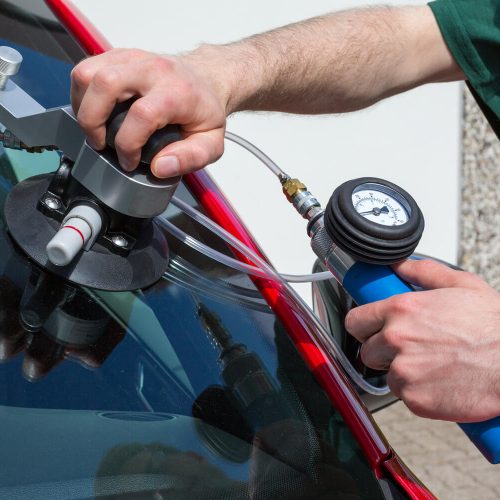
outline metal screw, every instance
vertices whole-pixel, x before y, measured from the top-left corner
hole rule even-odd
[[[121,235],[115,235],[111,237],[111,242],[112,240],[113,244],[119,247],[126,247],[128,244],[128,242],[126,238],[125,238]]]
[[[56,198],[48,196],[44,200],[44,202],[47,206],[49,208],[52,210],[57,210],[60,206],[60,202]]]
[[[6,84],[9,77],[15,75],[19,70],[21,63],[23,59],[21,54],[16,50],[10,47],[4,46],[0,46],[0,90],[4,89]]]

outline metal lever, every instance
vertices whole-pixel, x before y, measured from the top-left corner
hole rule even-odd
[[[31,147],[51,145],[56,145],[71,160],[75,162],[70,174],[103,204],[112,209],[125,215],[138,218],[152,218],[162,213],[166,208],[181,178],[157,179],[147,169],[137,169],[132,172],[124,172],[119,165],[114,151],[95,151],[86,142],[86,138],[70,106],[46,109],[9,79],[4,89],[0,91],[0,122],[26,144]],[[177,128],[176,134],[172,135],[172,126],[168,127],[168,141],[180,139]],[[165,134],[163,129],[154,134],[154,140],[161,146],[161,142],[157,140],[158,135]],[[151,155],[156,149],[148,147],[144,150]]]

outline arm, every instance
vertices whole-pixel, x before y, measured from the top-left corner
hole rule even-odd
[[[116,139],[117,152],[123,168],[132,169],[137,166],[141,147],[153,131],[169,123],[180,123],[185,140],[170,145],[157,155],[152,164],[153,172],[161,178],[198,169],[216,160],[223,153],[223,138],[226,116],[236,111],[247,110],[264,110],[300,113],[339,113],[363,108],[389,96],[429,82],[454,80],[464,78],[448,51],[430,9],[423,7],[389,8],[385,7],[348,11],[322,16],[281,28],[231,44],[219,46],[205,45],[190,53],[177,57],[166,57],[135,50],[116,50],[84,61],[75,68],[72,77],[72,101],[79,120],[94,146],[104,148],[105,122],[115,103],[136,95],[142,96],[134,104]]]
[[[314,18],[248,38],[240,42],[222,47],[200,47],[199,54],[221,51],[231,61],[230,70],[236,69],[226,91],[229,113],[242,110],[263,110],[310,114],[323,113],[342,113],[364,108],[384,98],[426,83],[462,79],[463,75],[449,52],[431,11],[427,6],[398,8],[382,7],[345,11]]]

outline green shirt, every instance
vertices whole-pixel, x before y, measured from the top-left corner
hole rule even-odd
[[[429,3],[444,38],[451,53],[469,81],[469,85],[479,104],[500,138],[500,0],[436,0]]]

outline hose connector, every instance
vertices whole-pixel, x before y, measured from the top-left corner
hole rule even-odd
[[[306,186],[298,178],[292,178],[285,181],[282,186],[283,192],[290,203],[292,203],[295,208],[302,217],[309,221],[317,216],[318,213],[322,211],[319,201],[308,191]]]
[[[293,203],[293,199],[299,194],[305,191],[307,191],[307,187],[298,179],[294,178],[289,178],[283,183],[282,190],[286,197],[289,202]]]

